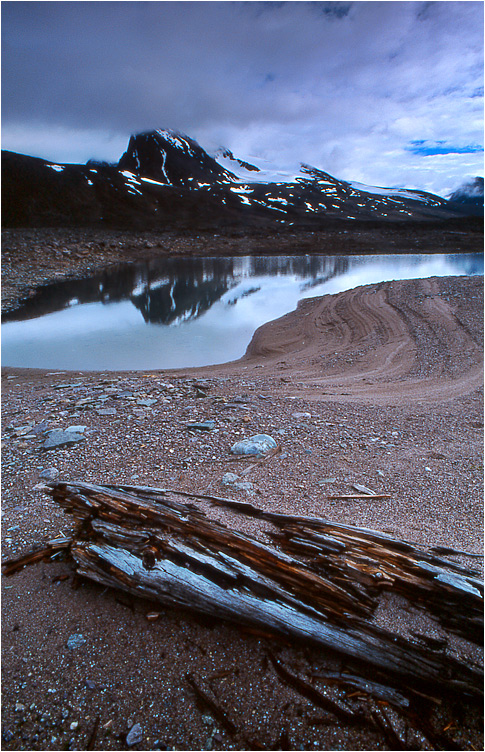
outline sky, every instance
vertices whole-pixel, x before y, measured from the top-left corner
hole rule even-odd
[[[463,0],[456,2],[144,2],[22,2],[2,0],[2,148],[58,162],[117,161],[126,148],[130,134],[165,127],[194,137],[210,154],[222,146],[231,149],[236,157],[250,161],[252,156],[289,170],[303,161],[340,178],[377,186],[418,188],[446,196],[467,180],[483,173],[483,2]]]

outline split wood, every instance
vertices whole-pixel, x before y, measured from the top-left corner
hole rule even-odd
[[[383,590],[398,594],[439,621],[444,629],[480,644],[483,637],[483,585],[475,572],[440,556],[435,549],[422,550],[410,543],[377,531],[334,522],[325,519],[287,515],[261,510],[249,503],[208,495],[148,487],[57,482],[48,484],[48,493],[78,522],[72,538],[53,542],[53,554],[64,548],[75,563],[78,575],[159,603],[189,609],[337,652],[360,666],[372,667],[379,693],[384,685],[398,687],[400,692],[434,698],[450,693],[473,699],[482,693],[482,674],[477,667],[377,626],[372,620]],[[237,530],[237,521],[250,517],[269,526],[260,532],[263,541]],[[215,505],[232,511],[230,529],[208,515]],[[7,573],[28,562],[25,557],[21,562],[6,562]]]

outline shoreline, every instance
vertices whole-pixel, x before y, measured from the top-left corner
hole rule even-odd
[[[71,521],[42,490],[41,470],[54,467],[61,480],[158,486],[243,500],[269,511],[314,516],[380,530],[422,546],[450,546],[472,554],[483,554],[483,277],[450,277],[385,283],[303,301],[295,311],[257,329],[243,359],[222,365],[169,371],[90,372],[2,368],[3,473],[3,559],[12,558],[53,537],[69,533]],[[295,674],[304,676],[323,670],[342,670],[342,661],[327,652],[250,633],[231,625],[163,608],[83,580],[76,586],[68,563],[39,563],[3,580],[3,749],[8,750],[88,749],[95,729],[96,750],[127,749],[127,733],[138,722],[144,739],[131,749],[385,749],[386,741],[374,731],[332,722],[314,723],[322,714],[312,702],[279,680],[267,655],[274,654]],[[413,605],[407,606],[401,623],[402,602],[389,598],[377,615],[378,624],[443,640],[442,628],[427,622]],[[234,442],[259,433],[271,434],[281,447],[282,453],[243,476],[247,463],[235,461],[229,450]],[[483,748],[481,711],[460,704],[461,718],[448,733],[459,748]],[[198,704],[186,672],[209,690],[239,731],[232,733]],[[84,439],[75,445],[48,451],[42,448],[46,429],[84,425]],[[459,660],[481,662],[482,652],[462,639],[452,638],[445,649]],[[337,494],[349,495],[358,483],[383,496],[378,500],[334,499]],[[434,711],[437,728],[449,724],[446,706]],[[187,430],[188,422],[214,421],[213,430]],[[82,635],[84,642],[74,649],[67,647],[72,635]],[[428,749],[426,739],[410,737],[415,749]],[[345,700],[369,713],[366,699]],[[224,483],[227,473],[236,474],[239,485]],[[340,702],[345,695],[332,688],[329,695]],[[31,268],[30,279],[43,275],[43,268]],[[152,622],[146,615],[155,610],[160,615]],[[7,297],[18,289],[7,285]]]
[[[108,267],[126,263],[145,262],[166,257],[270,255],[370,255],[419,253],[430,254],[483,252],[483,232],[474,233],[457,230],[451,225],[433,229],[428,227],[381,227],[377,230],[360,226],[358,230],[332,228],[321,232],[286,232],[279,234],[262,233],[245,235],[242,231],[227,234],[201,233],[194,237],[172,232],[125,232],[121,230],[87,229],[78,228],[8,229],[2,231],[2,313],[12,309],[19,300],[29,295],[36,286],[56,281],[62,281],[91,275]]]

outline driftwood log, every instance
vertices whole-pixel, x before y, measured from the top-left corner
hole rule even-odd
[[[49,484],[48,494],[78,521],[72,538],[51,541],[47,550],[4,565],[7,574],[43,554],[51,556],[65,549],[74,561],[78,575],[163,604],[188,609],[274,633],[330,650],[373,672],[374,683],[365,682],[369,693],[405,708],[409,696],[441,697],[447,693],[473,699],[482,694],[482,674],[479,668],[450,656],[430,639],[424,645],[379,627],[372,620],[382,591],[395,592],[439,621],[445,630],[480,644],[483,637],[483,585],[475,571],[444,558],[443,551],[452,556],[465,553],[439,548],[420,550],[414,545],[373,530],[328,521],[266,512],[248,503],[212,496],[139,486],[112,486],[60,482]],[[226,507],[234,520],[252,518],[261,522],[258,538],[238,531],[236,523],[230,528],[210,517],[209,510],[215,506]],[[328,681],[362,688],[362,679],[328,674]]]

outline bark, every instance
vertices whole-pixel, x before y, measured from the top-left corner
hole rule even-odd
[[[336,652],[353,660],[355,664],[376,670],[373,693],[385,693],[385,686],[397,686],[413,697],[420,691],[432,699],[451,692],[474,698],[482,692],[482,675],[478,669],[443,653],[376,626],[372,620],[382,590],[394,591],[438,618],[446,628],[479,643],[483,635],[483,585],[474,572],[436,554],[434,550],[420,550],[412,544],[373,530],[345,525],[318,518],[305,518],[265,512],[249,504],[212,496],[133,486],[100,486],[83,483],[52,483],[49,491],[55,501],[78,521],[69,550],[79,575],[163,604],[188,609],[281,635]],[[265,542],[217,522],[202,510],[208,503],[232,509],[235,520],[252,517],[270,525]]]

